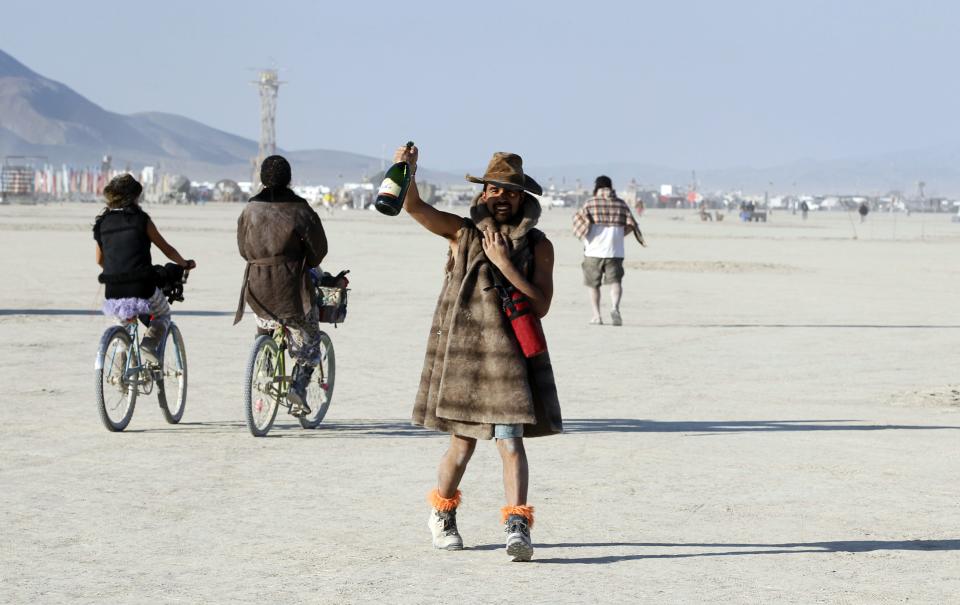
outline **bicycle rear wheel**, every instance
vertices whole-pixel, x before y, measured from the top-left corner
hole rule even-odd
[[[251,434],[257,437],[265,436],[271,428],[277,413],[280,384],[274,380],[281,353],[276,343],[270,336],[261,335],[255,341],[249,357],[245,375],[244,392],[244,401],[246,422]]]
[[[135,374],[130,373],[132,348],[130,336],[124,328],[117,326],[106,330],[101,339],[95,364],[96,390],[99,416],[105,427],[112,432],[124,431],[130,421],[134,410],[138,391]]]
[[[173,424],[179,423],[182,418],[184,412],[187,393],[187,360],[182,335],[177,326],[171,323],[167,332],[162,350],[161,369],[161,378],[157,381],[159,405],[167,422]],[[172,397],[168,398],[168,386]]]
[[[310,414],[298,417],[301,425],[305,429],[315,429],[322,421],[328,410],[332,399],[335,376],[335,357],[333,345],[329,335],[321,331],[320,336],[321,360],[313,375],[307,390],[307,402],[312,410]]]

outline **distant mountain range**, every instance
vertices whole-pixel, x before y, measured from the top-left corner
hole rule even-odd
[[[66,163],[82,166],[97,166],[103,154],[111,154],[115,167],[153,165],[166,172],[183,174],[195,180],[250,179],[252,158],[257,154],[257,143],[175,114],[152,112],[123,115],[106,110],[66,86],[35,73],[8,54],[0,50],[0,155],[40,155],[53,164]],[[960,145],[833,160],[805,160],[773,167],[696,170],[700,191],[741,189],[748,192],[829,193],[885,193],[891,190],[913,192],[918,181],[925,181],[929,195],[960,195]],[[641,163],[623,162],[591,165],[530,165],[528,170],[542,185],[573,186],[578,178],[585,187],[599,174],[608,174],[622,190],[632,178],[645,187],[655,187],[662,183],[689,184],[692,180],[692,171]],[[380,158],[333,150],[280,151],[293,162],[297,181],[332,185],[376,175],[382,167]],[[424,167],[422,178],[437,183],[463,183],[463,171],[432,171]]]
[[[195,180],[217,180],[223,178],[248,181],[258,146],[255,141],[219,130],[179,115],[157,112],[149,112],[124,115],[108,111],[63,84],[37,74],[8,54],[0,50],[0,155],[26,155],[45,156],[50,163],[96,166],[104,154],[111,155],[115,167],[153,165],[166,172],[183,174]],[[279,151],[291,160],[297,181],[330,184],[359,180],[377,174],[381,168],[381,159],[353,153],[330,150]],[[457,176],[424,168],[423,179],[438,182],[463,179]]]

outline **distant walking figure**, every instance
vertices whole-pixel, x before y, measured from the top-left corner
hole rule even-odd
[[[573,221],[574,234],[584,243],[584,259],[582,265],[584,283],[589,290],[593,315],[589,323],[599,325],[603,323],[600,310],[600,284],[611,285],[611,323],[616,326],[622,325],[622,318],[619,307],[622,295],[622,279],[624,275],[624,235],[631,231],[642,246],[646,245],[638,226],[626,203],[617,197],[609,177],[602,175],[595,180],[594,197],[589,200],[574,214]]]
[[[858,212],[860,216],[860,222],[863,223],[865,222],[866,218],[870,211],[869,206],[865,200],[859,205]]]

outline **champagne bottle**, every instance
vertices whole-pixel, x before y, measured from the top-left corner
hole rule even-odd
[[[379,188],[375,204],[376,209],[385,215],[394,216],[398,214],[402,208],[412,174],[409,164],[404,161],[393,164],[386,172],[384,178]],[[413,148],[414,143],[410,141],[406,144],[407,149]]]

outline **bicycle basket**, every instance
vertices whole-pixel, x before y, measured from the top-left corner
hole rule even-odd
[[[348,289],[344,287],[335,287],[319,286],[318,291],[319,321],[322,323],[340,323],[344,321],[347,313],[347,307]]]
[[[316,283],[316,297],[319,310],[319,322],[324,323],[331,323],[336,324],[344,321],[347,313],[348,285],[348,280],[345,276],[348,271],[344,270],[335,276],[328,273],[322,273]]]

